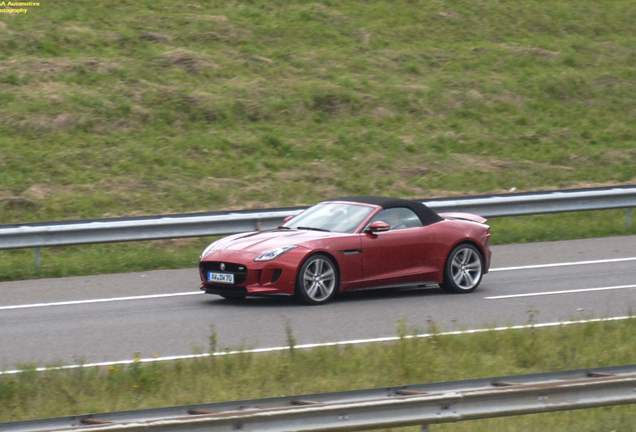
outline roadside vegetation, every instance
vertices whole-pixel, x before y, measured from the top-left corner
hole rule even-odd
[[[288,351],[271,354],[240,353],[236,355],[203,357],[195,360],[160,363],[143,363],[136,361],[128,366],[35,372],[36,365],[22,365],[24,373],[0,376],[0,422],[104,412],[305,394],[522,374],[610,366],[634,363],[633,341],[636,337],[636,318],[622,321],[579,324],[547,329],[530,328],[453,336],[439,334],[434,323],[427,329],[408,328],[403,320],[396,325],[399,339],[396,343],[337,347],[324,347],[307,350],[296,349],[292,329],[287,329]],[[430,426],[430,431],[518,431],[539,430],[583,432],[602,431],[632,431],[636,429],[636,405],[622,406]],[[217,334],[211,332],[208,352],[221,352],[230,349],[217,346]],[[432,333],[430,338],[409,338],[410,334]],[[529,313],[530,325],[536,312]]]
[[[629,0],[575,0],[507,2],[325,1],[141,1],[98,2],[83,0],[40,5],[25,15],[0,15],[0,224],[311,204],[329,197],[356,194],[378,194],[418,198],[632,183],[636,181],[635,109],[636,89],[636,10]],[[104,258],[109,264],[83,266],[85,248],[49,252],[75,264],[36,271],[31,260],[21,261],[22,252],[0,252],[0,280],[117,270],[117,258]],[[528,224],[524,221],[501,222],[515,233],[492,237],[496,241],[562,238],[565,234],[549,232],[554,219]],[[169,258],[146,261],[145,269],[192,265],[198,255],[188,242],[171,242]],[[156,245],[89,247],[88,255],[106,251],[142,263],[148,249],[163,253]],[[634,233],[620,221],[605,231],[594,228],[604,216],[595,216],[575,227],[576,236]],[[573,225],[567,215],[556,224]],[[541,235],[529,233],[528,226],[536,226]],[[45,254],[45,266],[56,261]]]

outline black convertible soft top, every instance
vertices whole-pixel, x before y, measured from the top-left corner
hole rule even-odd
[[[419,218],[423,225],[429,225],[444,220],[441,216],[421,202],[397,198],[377,196],[350,196],[331,199],[327,201],[338,201],[376,205],[385,209],[405,207],[413,211]]]

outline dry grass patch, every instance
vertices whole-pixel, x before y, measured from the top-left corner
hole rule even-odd
[[[39,82],[29,88],[28,95],[34,98],[43,98],[53,102],[59,103],[66,99],[66,96],[70,90],[69,85],[62,82]]]
[[[552,60],[556,60],[561,54],[560,52],[552,51],[546,49],[535,47],[514,46],[507,44],[501,44],[502,48],[508,51],[525,54],[531,54],[545,59]]]
[[[29,84],[51,81],[59,76],[68,76],[75,72],[81,72],[85,71],[102,74],[111,73],[121,68],[123,63],[110,61],[94,57],[90,58],[85,58],[73,59],[66,57],[57,57],[46,59],[28,58],[17,60],[6,61],[0,62],[0,73],[9,74],[15,74],[21,81],[28,78]]]
[[[52,189],[50,186],[37,184],[30,187],[25,191],[24,191],[22,195],[33,200],[44,200],[48,196],[52,195]]]
[[[72,62],[66,58],[56,58],[58,59],[53,59],[29,61],[20,68],[22,73],[27,73],[32,76],[43,79],[48,79],[62,72],[67,72],[73,68]]]
[[[374,117],[379,119],[382,118],[388,118],[396,116],[398,114],[394,111],[383,107],[378,107],[373,110],[373,113]]]
[[[220,15],[187,14],[183,16],[186,20],[195,21],[210,21],[220,23],[226,23],[230,21],[226,16]]]
[[[303,4],[299,5],[295,4],[286,7],[295,11],[302,21],[317,21],[331,24],[332,25],[339,25],[351,22],[351,19],[341,11],[319,2],[305,5]]]
[[[480,156],[468,154],[462,154],[454,153],[450,162],[451,169],[464,170],[474,170],[480,172],[491,172],[495,170],[507,170],[522,171],[530,169],[553,170],[559,170],[572,171],[573,167],[561,165],[556,165],[548,163],[537,162],[529,160],[509,160],[486,156]]]
[[[102,73],[111,73],[117,70],[122,68],[122,63],[118,62],[108,61],[103,59],[97,58],[90,58],[86,59],[78,59],[78,66],[82,66],[87,68],[93,72]]]
[[[395,86],[396,90],[402,91],[408,93],[422,93],[426,92],[430,90],[430,87],[426,85],[418,84],[408,84],[410,85],[405,85]]]
[[[148,41],[165,43],[169,42],[173,39],[170,35],[154,32],[145,31],[139,33],[139,37],[140,39]]]
[[[185,247],[196,245],[200,243],[200,238],[182,238],[180,239],[156,240],[148,241],[153,246],[160,247],[167,251],[177,251]]]
[[[446,10],[438,13],[438,16],[449,19],[460,19],[464,17],[459,13],[455,12],[451,10]]]
[[[22,79],[27,75],[49,77],[70,68],[68,61],[63,59],[50,59],[44,60],[27,58],[18,60],[2,61],[0,63],[0,73],[5,74],[15,74],[18,78]]]
[[[636,177],[636,148],[632,148],[630,149],[614,149],[604,150],[598,153],[597,156],[599,158],[605,163],[613,165],[632,165],[635,169],[634,173]]]
[[[65,26],[63,30],[68,33],[75,33],[86,34],[96,36],[105,40],[110,41],[115,41],[119,39],[121,35],[115,31],[107,31],[97,30],[87,27],[81,26],[76,24],[70,23],[69,25]]]
[[[272,59],[257,55],[252,55],[248,57],[253,61],[257,62],[271,64],[269,65],[276,63]]]
[[[10,129],[21,133],[26,132],[44,133],[58,131],[62,132],[70,130],[73,126],[79,124],[79,121],[71,115],[64,114],[56,115],[27,114],[15,113],[17,114],[3,116],[0,119],[0,126],[4,126]]]
[[[182,68],[191,74],[198,74],[201,69],[218,69],[217,65],[204,59],[204,55],[196,52],[180,48],[176,50],[167,52],[161,55],[158,59],[161,66],[168,67],[178,67]]]
[[[365,47],[369,45],[371,41],[372,35],[370,32],[363,28],[359,28],[361,29],[356,30],[353,34],[356,39],[365,46]]]
[[[431,169],[425,166],[414,166],[402,167],[398,170],[400,173],[405,175],[409,177],[420,177],[425,175],[431,172]]]
[[[512,105],[518,108],[522,108],[526,101],[526,99],[514,93],[510,92],[505,92],[494,96],[493,99],[502,103]]]

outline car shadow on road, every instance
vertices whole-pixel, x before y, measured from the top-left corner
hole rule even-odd
[[[393,299],[435,296],[438,295],[446,295],[438,286],[427,286],[425,287],[385,288],[379,289],[358,290],[342,293],[337,297],[336,302],[369,301]]]
[[[354,302],[383,301],[392,299],[411,298],[417,298],[441,295],[448,295],[437,286],[429,286],[425,287],[413,287],[358,290],[354,291],[341,293],[332,301],[324,305],[325,308],[332,304],[338,304]],[[309,306],[302,303],[292,296],[282,295],[274,295],[258,297],[236,298],[229,298],[225,299],[211,294],[205,303],[211,306],[220,307],[248,307],[265,308],[298,307]]]

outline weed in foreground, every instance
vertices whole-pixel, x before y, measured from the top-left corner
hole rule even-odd
[[[102,412],[303,394],[392,386],[593,367],[599,367],[635,363],[632,340],[636,337],[635,320],[581,324],[549,329],[532,329],[497,331],[468,335],[441,335],[432,328],[431,337],[412,337],[420,332],[413,328],[410,336],[405,320],[398,319],[398,339],[395,343],[364,346],[327,347],[270,354],[256,354],[245,352],[235,355],[216,356],[214,363],[202,358],[189,361],[142,363],[137,357],[128,367],[86,368],[71,371],[55,370],[36,372],[35,365],[23,365],[26,372],[12,376],[0,376],[0,422],[70,415],[90,412]],[[558,425],[564,419],[582,427],[596,427],[613,415],[612,424],[627,425],[635,415],[633,405],[628,407],[580,411],[581,415],[555,414],[478,422],[464,430],[486,430],[483,425],[501,425],[502,430],[516,430],[511,425],[522,425],[533,430],[548,425],[559,431],[570,431],[569,424]],[[526,342],[537,352],[530,361],[521,361],[518,352]]]

